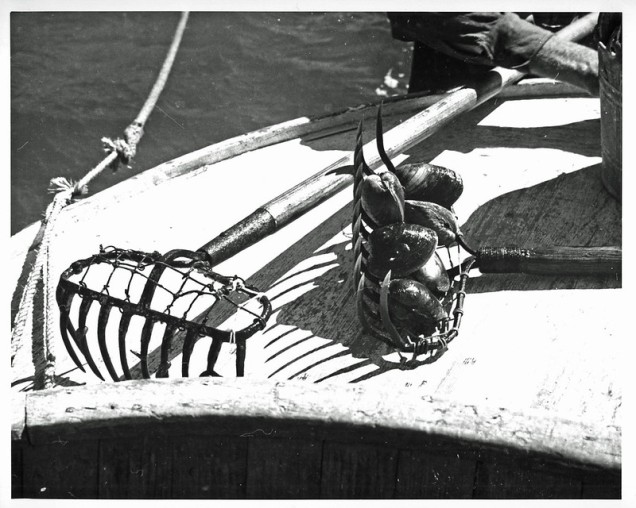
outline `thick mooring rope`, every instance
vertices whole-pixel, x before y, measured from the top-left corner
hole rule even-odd
[[[35,371],[34,389],[48,388],[55,385],[55,358],[53,346],[54,342],[55,318],[52,310],[55,304],[55,289],[49,269],[51,252],[50,247],[55,225],[61,211],[71,202],[86,191],[87,185],[107,167],[115,168],[121,162],[127,165],[135,155],[137,145],[143,135],[143,128],[165,86],[177,53],[187,23],[189,12],[183,12],[159,75],[146,101],[135,119],[124,131],[124,139],[119,138],[114,141],[108,138],[101,138],[108,155],[95,167],[91,170],[79,181],[73,185],[61,179],[53,179],[52,184],[55,188],[56,194],[46,211],[37,235],[41,239],[34,264],[30,272],[22,294],[11,337],[11,364],[24,343],[25,333],[32,337],[33,359]],[[37,345],[33,337],[34,314],[36,310],[35,300],[40,282],[42,284],[43,328],[43,342]]]

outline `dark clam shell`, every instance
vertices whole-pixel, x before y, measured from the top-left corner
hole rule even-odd
[[[425,330],[429,330],[431,325],[448,318],[447,313],[439,301],[424,284],[410,279],[395,279],[390,282],[389,289],[389,313],[394,324],[398,327],[403,327],[417,333],[421,333]]]
[[[436,296],[442,296],[446,294],[450,288],[450,280],[443,263],[438,253],[436,251],[426,264],[419,269],[409,275],[409,278],[413,279],[423,284]]]
[[[405,221],[409,223],[416,224],[431,229],[437,233],[439,246],[447,246],[456,242],[457,237],[460,233],[460,229],[454,214],[450,211],[442,206],[435,203],[412,200],[405,200]]]
[[[449,209],[456,202],[463,192],[463,181],[461,177],[458,173],[451,169],[440,166],[424,163],[410,163],[396,167],[395,172],[403,186],[406,199],[434,202]]]
[[[361,186],[361,201],[362,207],[368,216],[375,222],[375,226],[382,226],[404,221],[404,190],[399,180],[393,173],[387,172],[382,173],[368,176],[363,179]]]
[[[398,277],[407,275],[423,266],[432,257],[438,242],[436,233],[430,229],[416,224],[398,223],[375,229],[369,236],[369,248],[370,254],[367,266],[370,273],[375,277],[382,279],[390,269],[393,276]]]

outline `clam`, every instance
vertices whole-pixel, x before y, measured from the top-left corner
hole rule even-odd
[[[438,243],[437,234],[432,230],[417,224],[397,223],[375,229],[369,236],[369,257],[367,267],[373,277],[382,279],[390,269],[395,277],[399,277],[407,275],[424,266],[434,253]]]
[[[404,190],[398,178],[392,173],[386,171],[381,173],[367,176],[363,179],[361,186],[361,205],[368,217],[374,221],[376,226],[382,226],[404,221]]]
[[[456,202],[463,192],[463,182],[461,176],[453,170],[445,167],[424,163],[402,164],[393,170],[403,186],[406,199],[434,202],[449,209]]]
[[[417,281],[409,279],[392,279],[389,284],[388,308],[391,320],[397,328],[404,328],[417,334],[424,333],[430,333],[431,327],[449,317],[440,302],[425,285]]]
[[[405,200],[405,221],[409,223],[420,225],[430,229],[436,232],[440,246],[447,246],[456,242],[461,233],[456,217],[452,212],[440,205],[435,203],[415,200]]]
[[[420,268],[409,275],[408,277],[423,284],[436,296],[444,296],[450,288],[450,280],[443,263],[438,253],[436,251],[425,265]]]

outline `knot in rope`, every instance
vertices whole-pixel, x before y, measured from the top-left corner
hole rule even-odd
[[[130,163],[136,154],[136,148],[138,143],[143,135],[143,124],[138,121],[134,121],[124,130],[124,138],[117,138],[113,140],[107,137],[103,137],[102,140],[104,151],[109,154],[116,152],[117,158],[111,162],[110,166],[116,171],[120,162],[130,168]]]
[[[119,138],[113,140],[107,137],[102,137],[103,148],[106,153],[110,154],[114,152],[118,155],[110,164],[111,167],[115,172],[118,168],[120,162],[124,163],[127,167],[134,156],[136,151],[136,147],[129,145],[125,139]]]
[[[138,121],[134,121],[125,129],[124,134],[125,139],[128,144],[133,152],[133,157],[136,150],[137,145],[144,133],[143,128],[143,124]]]

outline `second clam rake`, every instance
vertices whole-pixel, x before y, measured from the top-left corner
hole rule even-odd
[[[421,354],[442,352],[458,334],[464,312],[467,281],[472,270],[477,268],[483,273],[546,275],[620,275],[622,256],[621,247],[558,247],[530,248],[485,246],[475,250],[466,242],[451,211],[452,204],[461,194],[463,185],[451,171],[428,164],[395,167],[383,148],[382,109],[379,105],[376,124],[377,149],[386,170],[382,178],[366,164],[362,142],[362,121],[358,127],[354,155],[353,216],[352,226],[353,277],[357,314],[365,332],[395,348],[399,352],[413,354],[412,362]],[[412,200],[451,198],[444,207],[430,202],[420,202],[424,207],[428,204],[438,222],[422,224],[405,220],[405,204],[410,194]],[[470,254],[464,261],[445,269],[437,252],[439,235],[440,245],[456,244]],[[445,178],[439,178],[441,170],[446,170]]]

